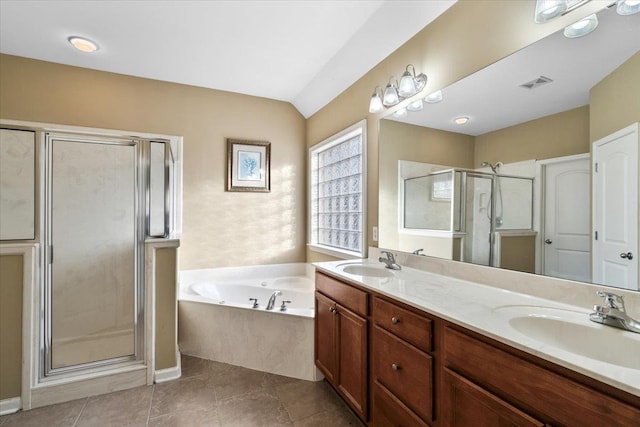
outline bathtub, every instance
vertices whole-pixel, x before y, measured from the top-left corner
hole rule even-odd
[[[178,311],[178,337],[180,353],[280,375],[309,380],[321,380],[322,376],[316,368],[314,362],[314,267],[305,263],[293,263],[261,266],[237,267],[180,271]],[[265,310],[269,299],[275,291],[281,291],[272,310]],[[254,308],[249,298],[258,298],[259,308]],[[279,310],[283,301],[289,301],[286,311]]]

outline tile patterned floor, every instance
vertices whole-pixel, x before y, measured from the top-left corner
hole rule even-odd
[[[326,426],[337,427],[350,426],[363,427],[362,423],[353,415],[325,382],[311,382],[284,377],[188,356],[182,356],[182,377],[175,381],[92,397],[0,417],[0,427],[25,426],[44,426],[48,427],[67,426],[83,427],[88,426],[178,426],[247,427],[260,426],[315,427]]]

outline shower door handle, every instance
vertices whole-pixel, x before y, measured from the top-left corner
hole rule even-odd
[[[546,239],[545,242],[547,244],[552,244],[552,240],[550,239]]]

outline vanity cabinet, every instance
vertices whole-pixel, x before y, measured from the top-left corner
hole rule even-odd
[[[363,421],[367,419],[368,385],[368,324],[366,316],[368,315],[368,293],[322,274],[316,274],[316,288],[315,357],[316,365],[322,371],[326,378]]]
[[[373,397],[374,416],[373,420],[375,425],[385,425],[385,420],[393,420],[399,417],[413,421],[405,425],[426,425],[434,419],[434,394],[433,379],[434,359],[430,353],[432,346],[432,320],[379,297],[373,297],[373,312],[372,361],[371,380],[377,390]]]
[[[443,421],[445,426],[513,425],[524,426],[558,425],[587,427],[592,426],[627,427],[640,425],[640,398],[633,398],[636,404],[630,405],[607,394],[605,385],[576,373],[561,374],[564,369],[528,354],[521,354],[516,350],[458,327],[451,325],[444,327]]]
[[[522,351],[373,291],[354,286],[322,273],[316,273],[316,363],[327,379],[361,419],[370,426],[395,427],[447,427],[540,426],[621,427],[640,426],[640,398],[594,379]]]

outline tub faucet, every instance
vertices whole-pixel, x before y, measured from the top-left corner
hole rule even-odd
[[[266,310],[273,310],[275,303],[276,297],[282,294],[281,291],[277,290],[273,292],[269,300],[267,305]]]
[[[629,316],[626,312],[623,296],[612,293],[602,291],[598,291],[596,295],[605,298],[604,305],[594,305],[594,311],[596,312],[590,314],[590,320],[599,323],[637,333],[640,333],[640,322],[637,321]]]
[[[386,251],[382,251],[379,253],[384,254],[386,254],[386,258],[384,257],[379,257],[379,262],[383,262],[387,268],[394,270],[401,270],[401,266],[396,262],[394,254],[390,252]]]

